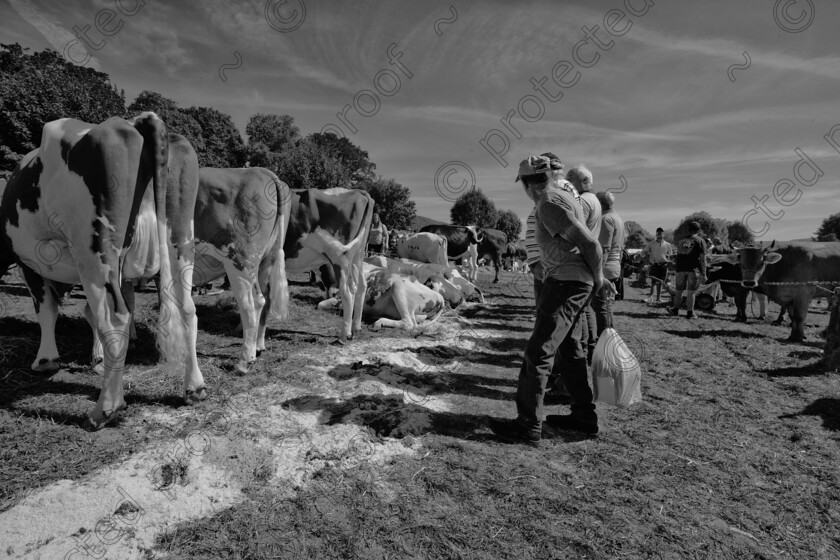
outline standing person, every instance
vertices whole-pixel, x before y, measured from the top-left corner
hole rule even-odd
[[[683,292],[687,291],[686,307],[687,311],[686,318],[690,319],[694,317],[693,309],[694,309],[695,292],[701,284],[706,284],[706,255],[707,249],[705,241],[701,236],[701,226],[697,221],[689,223],[689,235],[677,242],[676,267],[676,293],[673,303],[673,307],[668,307],[667,312],[677,317],[682,302]]]
[[[597,197],[602,209],[602,220],[599,241],[603,251],[604,259],[603,271],[605,279],[611,283],[623,282],[621,260],[625,238],[624,221],[614,209],[614,195],[609,192],[598,192]],[[594,310],[597,323],[597,336],[599,337],[606,328],[613,327],[613,316],[609,299],[601,293],[597,293],[593,295],[591,306]]]
[[[368,239],[367,251],[370,253],[379,254],[383,254],[383,247],[388,247],[388,231],[385,225],[380,220],[378,213],[374,213],[372,217],[372,221]]]
[[[648,274],[651,278],[651,283],[648,301],[652,303],[654,288],[656,291],[656,303],[661,302],[661,295],[662,283],[667,281],[668,271],[668,265],[674,252],[674,247],[668,241],[664,240],[664,229],[659,226],[656,230],[656,239],[648,242],[642,252],[643,261],[647,259],[651,265]]]
[[[573,185],[580,196],[580,202],[583,212],[584,220],[594,239],[598,240],[600,236],[602,213],[601,205],[596,195],[591,190],[594,183],[591,171],[584,166],[579,165],[570,169],[565,178]],[[587,352],[587,362],[591,363],[598,336],[597,321],[594,309],[589,305],[584,309],[583,342]]]
[[[536,239],[536,204],[527,218],[526,224],[525,247],[527,258],[527,264],[533,273],[535,309],[535,313],[538,314],[539,308],[539,295],[541,290],[543,271],[541,261],[541,252]],[[547,383],[547,393],[563,399],[565,405],[568,401],[564,398],[569,396],[557,368],[553,368]],[[557,156],[549,151],[540,155],[549,158],[551,169],[559,174],[563,169],[563,164]],[[562,179],[557,182],[564,187],[567,192],[574,195],[579,205],[579,195],[572,185]]]
[[[572,399],[570,415],[550,415],[544,420],[552,428],[594,434],[598,433],[598,423],[586,366],[586,355],[580,343],[580,314],[588,302],[593,289],[598,290],[605,284],[601,267],[602,250],[583,222],[583,210],[562,182],[562,171],[553,167],[551,159],[544,156],[531,156],[521,162],[516,181],[521,179],[526,193],[536,204],[536,222],[535,237],[541,253],[541,286],[537,303],[538,309],[533,332],[527,344],[519,374],[517,394],[517,418],[513,420],[492,419],[490,429],[503,441],[538,446],[541,439],[544,393],[556,358],[561,362],[562,376]],[[608,290],[613,291],[611,284],[607,284]]]

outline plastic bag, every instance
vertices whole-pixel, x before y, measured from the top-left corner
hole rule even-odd
[[[614,328],[607,328],[602,333],[595,347],[592,360],[593,392],[595,401],[624,408],[642,401],[641,388],[641,370],[640,363]]]

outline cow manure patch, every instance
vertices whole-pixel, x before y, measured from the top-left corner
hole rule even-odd
[[[327,424],[348,423],[353,423],[370,428],[377,436],[401,439],[410,436],[417,436],[427,433],[431,427],[430,414],[428,410],[415,404],[405,404],[402,395],[360,395],[348,401],[333,413]]]

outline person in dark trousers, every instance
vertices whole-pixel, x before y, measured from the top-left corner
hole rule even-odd
[[[706,258],[707,246],[701,235],[701,225],[697,222],[690,222],[689,227],[689,235],[685,237],[676,243],[676,291],[673,306],[667,308],[668,313],[677,317],[683,298],[683,292],[687,291],[686,300],[686,318],[690,319],[694,318],[694,311],[695,293],[700,285],[706,283]]]
[[[551,429],[578,432],[592,435],[598,433],[598,420],[588,379],[586,355],[580,341],[580,314],[590,300],[593,291],[604,287],[614,294],[614,285],[605,282],[601,266],[602,248],[584,223],[582,208],[568,188],[561,181],[562,171],[554,168],[552,159],[546,156],[531,156],[521,162],[516,181],[522,180],[526,195],[536,203],[536,239],[541,252],[542,280],[534,329],[526,347],[519,375],[516,400],[517,419],[492,419],[489,427],[502,441],[540,446],[543,418],[543,402],[547,381],[554,365],[555,358],[561,360],[562,377],[571,396],[571,415],[548,415],[544,421]]]

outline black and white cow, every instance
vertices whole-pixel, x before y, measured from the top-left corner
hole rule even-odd
[[[121,280],[160,272],[160,313],[157,342],[161,355],[169,364],[185,366],[184,397],[187,404],[206,398],[205,384],[198,366],[195,347],[197,323],[191,293],[194,255],[193,214],[198,184],[198,166],[195,151],[182,136],[168,135],[165,125],[154,113],[147,112],[128,120],[114,117],[96,125],[66,118],[45,124],[40,147],[23,157],[4,189],[0,209],[0,260],[17,262],[31,294],[42,333],[41,343],[32,368],[39,371],[55,371],[59,357],[54,334],[60,298],[74,285],[81,283],[88,301],[86,316],[95,332],[95,339],[104,349],[104,377],[99,399],[85,422],[89,428],[98,429],[115,420],[124,406],[123,372],[129,337],[130,312],[121,290]],[[131,244],[140,223],[154,224],[143,248]]]
[[[314,189],[294,189],[290,209],[290,220],[284,244],[287,272],[305,272],[318,269],[325,265],[340,272],[338,280],[343,308],[343,328],[340,335],[343,340],[352,338],[354,333],[360,331],[366,286],[365,276],[362,267],[373,211],[373,199],[365,191],[354,189],[333,188],[324,190]],[[260,333],[265,332],[263,319]]]
[[[429,225],[424,227],[419,231],[434,233],[447,239],[448,260],[455,260],[464,259],[467,279],[477,283],[478,261],[478,245],[484,238],[482,229],[475,226]]]

